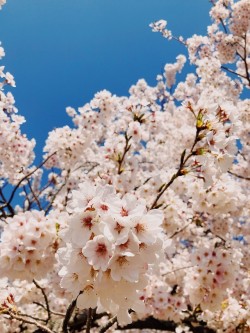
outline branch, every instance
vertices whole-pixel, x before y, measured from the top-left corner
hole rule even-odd
[[[178,271],[179,271],[187,269],[195,267],[194,266],[193,264],[192,266],[180,267],[173,270],[165,273],[161,275],[164,276],[169,275]]]
[[[109,320],[105,325],[101,327],[99,333],[103,333],[105,332],[112,326],[117,322],[117,316],[115,316]]]
[[[178,37],[171,35],[171,39],[178,41],[180,43],[186,47],[187,45],[187,43],[186,42],[181,40],[180,37]]]
[[[247,38],[246,33],[243,39],[244,39],[244,55],[242,59],[244,63],[245,67],[246,77],[247,82],[248,80],[248,84],[250,87],[250,75],[248,70],[247,55]]]
[[[86,326],[86,333],[90,333],[91,326],[92,322],[93,309],[91,308],[89,308],[88,311]]]
[[[54,153],[48,156],[41,164],[28,174],[21,178],[14,188],[8,201],[7,203],[0,207],[0,209],[7,207],[9,208],[10,204],[14,197],[15,193],[21,184],[21,183],[27,179],[32,175],[46,163],[52,156],[56,154],[56,152],[54,152]]]
[[[188,155],[186,155],[186,148],[181,154],[179,167],[176,173],[175,173],[167,184],[163,184],[158,190],[159,192],[156,198],[152,204],[149,210],[153,209],[158,208],[162,205],[158,205],[158,201],[175,180],[177,178],[186,174],[185,169],[185,165],[191,156],[195,155],[194,149],[196,145],[200,140],[200,133],[204,128],[200,122],[199,117],[201,114],[201,110],[200,110],[196,118],[196,133],[194,141],[192,146]]]
[[[66,184],[69,178],[70,174],[70,170],[69,169],[65,178],[65,181],[64,182],[54,194],[50,202],[46,208],[45,209],[45,216],[48,213],[53,204],[55,199],[56,199],[56,197]]]
[[[75,308],[76,306],[76,299],[72,301],[69,306],[66,312],[66,313],[63,323],[62,327],[63,333],[68,333],[68,324]]]
[[[145,185],[152,177],[150,177],[146,179],[142,184],[135,187],[134,190],[134,191],[138,190],[141,186]]]
[[[13,313],[10,310],[5,313],[11,317],[11,319],[15,319],[24,323],[25,323],[29,324],[34,325],[44,332],[49,333],[55,333],[47,327],[41,324],[35,320],[32,321],[28,319],[26,319],[21,316],[17,315]]]
[[[227,34],[228,32],[225,24],[223,20],[224,19],[219,18],[221,19],[219,19],[221,24],[223,28],[225,33]],[[215,5],[215,1],[214,0],[210,0],[210,2],[211,2],[214,7]]]
[[[35,201],[37,204],[40,211],[42,210],[41,204],[39,200],[32,187],[30,180],[28,178],[27,182],[28,180],[28,185],[31,192]]]
[[[50,310],[51,314],[58,316],[65,317],[65,313],[58,312]]]
[[[170,239],[174,238],[174,237],[186,229],[193,221],[191,221],[188,223],[180,229],[173,233],[169,238]]]
[[[172,321],[165,321],[156,319],[152,317],[149,317],[144,320],[139,320],[123,327],[118,327],[119,330],[138,329],[150,329],[155,330],[166,331],[175,332],[176,328],[180,325],[177,325],[179,324]],[[202,323],[196,323],[194,324],[198,326],[193,326],[187,319],[182,322],[187,325],[191,330],[191,332],[198,333],[217,333],[213,330],[206,326],[203,326]]]
[[[232,70],[225,66],[221,66],[221,68],[233,74],[243,78],[246,79],[247,79],[247,77],[243,75]]]
[[[65,313],[57,312],[50,309],[50,313],[57,316],[65,317]],[[45,306],[42,304],[38,302],[34,301],[33,304],[37,304],[36,305],[41,307],[46,310],[47,310]]]
[[[126,131],[125,134],[125,141],[126,139],[124,150],[121,158],[119,155],[118,160],[118,173],[119,175],[123,172],[122,167],[122,165],[124,161],[126,154],[129,150],[131,148],[131,144],[130,146],[129,142],[132,137],[133,136],[128,137]]]
[[[23,191],[25,194],[25,198],[23,204],[23,210],[25,210],[26,202],[28,203],[28,207],[27,210],[30,210],[32,205],[32,203],[30,199],[29,200],[29,195],[26,189],[25,185],[23,185]]]
[[[27,317],[33,319],[37,321],[41,321],[46,323],[46,319],[39,318],[34,316],[19,312],[18,311],[18,315],[21,317]]]
[[[93,171],[97,166],[101,165],[99,163],[95,162],[88,161],[84,164],[79,166],[75,169],[72,171],[74,172],[82,168],[86,168],[89,164],[90,168],[88,169],[84,169],[85,172],[86,170],[88,175],[91,171]]]
[[[38,197],[40,197],[40,196],[47,188],[53,184],[53,181],[51,180],[46,183],[48,184],[45,184],[43,188],[41,188],[38,194]]]
[[[181,175],[182,174],[179,174],[180,167],[178,171],[178,172],[172,176],[171,180],[166,184],[163,186],[161,190],[152,204],[150,208],[150,210],[158,207],[158,201],[167,189],[174,181],[177,177]]]
[[[33,282],[38,289],[40,289],[43,295],[45,301],[46,307],[47,315],[46,324],[51,318],[51,313],[48,300],[47,296],[44,290],[44,288],[42,288],[34,279]]]
[[[32,303],[37,305],[38,306],[39,306],[46,310],[46,307],[41,303],[34,301]]]
[[[6,216],[5,211],[4,213],[4,208],[7,207],[12,217],[13,216],[15,215],[15,212],[13,208],[7,201],[2,191],[2,189],[0,189],[0,195],[4,202],[4,205],[0,207],[1,210],[4,216]]]
[[[239,175],[233,172],[229,171],[228,172],[228,173],[238,178],[250,181],[250,177],[245,177],[241,175]]]

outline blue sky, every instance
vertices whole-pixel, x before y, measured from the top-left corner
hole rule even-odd
[[[190,36],[195,33],[204,34],[210,21],[208,12],[211,5],[208,0],[8,0],[0,13],[0,39],[6,52],[6,56],[0,65],[6,65],[6,70],[14,75],[17,87],[13,91],[20,114],[24,115],[27,122],[22,128],[27,133],[29,138],[34,137],[37,142],[38,161],[41,160],[42,150],[48,131],[71,123],[64,110],[68,106],[78,107],[89,101],[93,96],[95,92],[106,89],[118,95],[126,95],[130,86],[140,78],[145,78],[149,84],[154,84],[156,75],[160,73],[165,63],[175,61],[175,57],[180,53],[185,53],[185,49],[175,41],[170,42],[162,38],[160,34],[152,33],[148,25],[153,21],[160,19],[166,19],[170,30],[176,35]]]

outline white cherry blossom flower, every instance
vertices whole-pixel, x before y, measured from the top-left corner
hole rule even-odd
[[[104,271],[107,269],[109,261],[112,255],[112,243],[111,243],[102,235],[98,235],[93,238],[93,240],[89,240],[83,249],[83,254],[86,256],[89,263],[96,270],[100,269]]]

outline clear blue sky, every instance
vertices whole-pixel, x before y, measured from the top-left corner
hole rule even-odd
[[[65,112],[67,106],[78,107],[89,101],[98,90],[107,89],[118,95],[126,95],[130,86],[140,78],[145,78],[149,84],[154,84],[156,75],[161,72],[165,62],[173,62],[177,54],[185,52],[184,48],[174,41],[170,42],[162,38],[160,34],[152,33],[148,25],[153,21],[160,19],[167,19],[169,28],[177,35],[190,36],[194,33],[201,34],[206,33],[206,26],[211,22],[208,13],[210,6],[209,0],[8,0],[0,13],[0,39],[6,52],[6,56],[0,64],[6,66],[6,70],[14,75],[17,87],[13,91],[19,112],[26,117],[27,121],[23,128],[30,138],[35,137],[37,145],[38,160],[41,160],[41,151],[49,130],[71,123]]]

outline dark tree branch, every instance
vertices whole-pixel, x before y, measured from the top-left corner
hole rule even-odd
[[[229,171],[228,172],[228,173],[238,178],[250,181],[250,177],[245,177],[241,175],[239,175],[233,172]]]
[[[86,333],[90,333],[92,321],[93,316],[93,312],[94,312],[92,308],[89,308],[88,311],[87,319],[86,324]]]
[[[101,327],[99,333],[104,333],[112,326],[117,322],[117,316],[115,316],[109,320],[105,325]]]
[[[33,282],[38,289],[41,290],[42,293],[45,301],[46,306],[47,316],[46,322],[50,322],[49,321],[51,318],[51,313],[49,304],[47,296],[45,292],[44,288],[42,288],[34,279]]]
[[[235,75],[243,78],[246,79],[246,76],[243,75],[232,70],[225,66],[221,66],[221,68]]]
[[[137,329],[152,329],[164,331],[168,331],[175,332],[175,331],[178,326],[178,324],[172,321],[164,321],[156,319],[152,317],[149,317],[144,320],[139,320],[128,325],[122,327],[118,326],[119,331],[120,330]],[[214,330],[202,325],[201,323],[197,323],[197,326],[193,326],[188,320],[182,322],[186,325],[190,327],[191,332],[198,333],[216,333]]]
[[[179,167],[176,173],[175,173],[167,184],[163,184],[163,185],[159,190],[159,192],[156,198],[152,204],[150,208],[150,209],[154,209],[159,207],[158,204],[158,202],[161,197],[165,192],[171,185],[175,180],[177,178],[180,176],[182,176],[186,173],[184,171],[185,165],[189,159],[190,157],[194,155],[194,149],[196,144],[199,140],[199,134],[201,130],[201,128],[197,126],[196,127],[196,133],[194,141],[191,150],[190,148],[190,152],[187,156],[186,154],[186,150],[184,150],[181,156],[180,161]]]
[[[40,202],[32,187],[30,180],[30,179],[27,180],[29,188],[33,196],[35,202],[36,202],[39,209],[41,212],[42,208]]]
[[[129,137],[127,136],[127,132],[125,132],[125,144],[123,153],[121,157],[119,155],[118,160],[118,171],[117,171],[119,175],[123,172],[122,166],[126,155],[129,150],[130,150],[131,146],[129,143],[129,141],[130,141],[132,137],[131,136]]]
[[[72,301],[69,306],[66,312],[66,313],[62,326],[63,333],[67,333],[69,332],[68,329],[68,325],[71,317],[73,313],[76,306],[76,299]]]
[[[11,215],[12,216],[16,215],[15,214],[15,212],[13,208],[10,204],[10,203],[7,202],[7,200],[4,195],[2,191],[2,189],[0,189],[0,195],[3,200],[4,204],[4,205],[0,207],[1,210],[4,216],[6,216],[4,209],[6,207],[9,211],[9,212]]]

